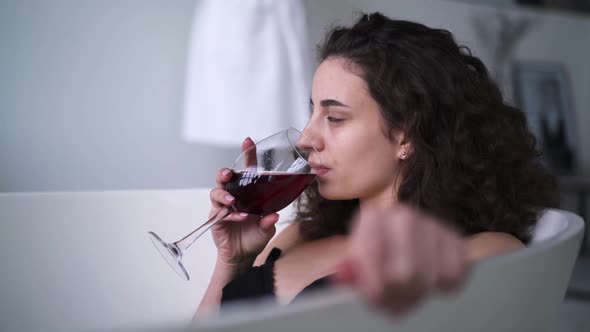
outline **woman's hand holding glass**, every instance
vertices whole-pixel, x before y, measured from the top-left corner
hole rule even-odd
[[[154,232],[148,233],[150,239],[167,263],[182,277],[189,281],[189,275],[182,262],[182,256],[193,243],[209,229],[213,227],[213,238],[218,250],[218,262],[230,267],[244,267],[244,264],[251,264],[275,233],[274,224],[279,220],[276,212],[286,207],[302,193],[317,176],[308,159],[310,152],[315,151],[312,144],[297,129],[289,128],[269,136],[255,144],[247,138],[242,145],[242,152],[235,160],[231,169],[223,169],[218,172],[217,185],[209,194],[213,206],[208,220],[192,232],[178,241],[169,243],[164,241]],[[322,163],[317,155],[319,166]]]
[[[223,220],[226,222],[218,223],[211,228],[211,233],[215,244],[217,248],[217,262],[230,270],[240,270],[251,265],[257,256],[275,234],[276,230],[275,224],[279,219],[279,215],[275,212],[262,217],[258,215],[235,211]],[[216,180],[217,186],[211,190],[210,195],[212,206],[209,216],[212,217],[221,209],[225,207],[232,207],[235,203],[235,198],[229,192],[225,190],[227,184],[232,178],[233,174],[229,168],[222,168],[217,173]],[[242,151],[246,151],[255,145],[251,138],[246,138],[242,145]],[[256,163],[255,159],[256,155],[254,153],[252,159],[245,161],[251,165]]]

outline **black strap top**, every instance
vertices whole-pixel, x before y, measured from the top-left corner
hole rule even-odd
[[[223,288],[222,292],[221,307],[231,301],[250,299],[255,299],[272,296],[276,304],[276,299],[274,287],[274,263],[281,255],[282,251],[276,247],[272,249],[263,265],[252,267],[240,275],[230,282]],[[330,284],[329,279],[325,277],[315,281],[306,287],[293,299],[292,304],[302,294],[311,290],[327,286]]]

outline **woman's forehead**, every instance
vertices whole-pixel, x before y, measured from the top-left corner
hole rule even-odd
[[[342,58],[328,58],[322,62],[316,71],[313,81],[312,94],[312,99],[320,99],[329,98],[333,99],[344,98],[364,98],[368,96],[368,88],[366,83],[357,70],[356,71],[350,61]]]

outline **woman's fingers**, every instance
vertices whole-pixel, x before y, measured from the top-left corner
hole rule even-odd
[[[246,137],[243,142],[241,148],[242,152],[245,151],[250,148],[256,145],[250,137]]]
[[[229,207],[233,206],[235,202],[235,198],[228,192],[220,188],[215,188],[210,191],[210,199],[213,206],[218,209],[225,207]],[[237,212],[233,212],[227,217],[223,220],[242,221],[247,220],[248,214]]]
[[[222,168],[217,172],[216,179],[217,187],[221,188],[225,188],[226,183],[230,181],[233,175],[231,170],[227,168]]]
[[[245,162],[244,168],[255,167],[257,166],[257,150],[255,144],[250,137],[248,137],[243,141],[241,149],[244,154],[244,164]]]
[[[268,215],[261,218],[259,216],[253,215],[243,212],[236,211],[231,213],[228,217],[223,220],[234,221],[259,220],[259,224],[261,228],[266,229],[270,229],[279,219],[279,215],[276,213],[272,213]],[[210,191],[210,200],[214,207],[218,208],[229,207],[233,206],[235,202],[235,198],[227,191],[220,188],[215,188]]]
[[[259,224],[262,229],[267,230],[271,229],[278,222],[279,218],[279,214],[275,213],[271,213],[271,214],[265,216],[260,219]]]
[[[246,151],[245,156],[245,163],[246,168],[249,166],[257,166],[256,147],[253,141],[248,137],[243,141],[241,148],[242,152]],[[226,183],[230,181],[233,175],[231,169],[227,168],[222,168],[218,170],[216,177],[216,182],[217,186],[221,188],[225,188]]]
[[[211,202],[215,207],[232,206],[235,202],[235,197],[234,197],[228,192],[223,189],[219,188],[213,188],[210,192],[210,198]]]

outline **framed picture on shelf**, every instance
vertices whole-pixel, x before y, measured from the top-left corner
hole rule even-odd
[[[514,63],[513,70],[515,102],[526,114],[528,121],[529,127],[537,139],[538,144],[543,152],[543,161],[554,173],[562,175],[575,173],[576,167],[576,157],[577,143],[575,126],[576,122],[570,80],[566,67],[559,63],[522,61]]]

